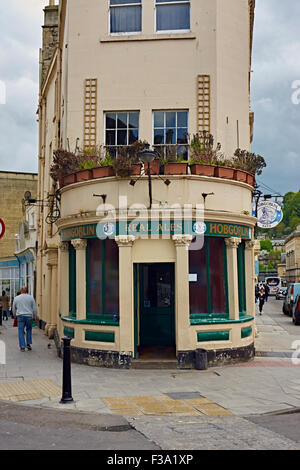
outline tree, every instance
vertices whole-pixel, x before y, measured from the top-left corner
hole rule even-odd
[[[273,247],[272,242],[268,239],[264,239],[266,240],[261,240],[260,243],[260,248],[261,250],[265,250],[269,252],[273,249]]]

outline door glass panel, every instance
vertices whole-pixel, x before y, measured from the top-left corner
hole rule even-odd
[[[171,306],[171,298],[172,294],[171,289],[171,275],[169,270],[162,269],[164,267],[154,266],[149,265],[144,267],[143,274],[143,288],[144,290],[143,295],[144,303],[143,308],[167,308]]]

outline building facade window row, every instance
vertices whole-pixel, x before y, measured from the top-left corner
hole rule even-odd
[[[153,144],[165,157],[166,148],[170,146],[177,146],[177,154],[185,160],[188,160],[188,124],[189,114],[188,110],[163,110],[161,111],[153,111]],[[105,146],[109,148],[114,156],[118,146],[126,146],[131,145],[140,138],[139,126],[140,120],[140,111],[123,112],[106,112],[104,117],[105,125]]]
[[[155,23],[155,33],[163,32],[190,31],[190,0],[152,0],[155,7],[154,19]],[[142,10],[143,4],[142,0],[110,0],[110,34],[127,34],[142,33]]]

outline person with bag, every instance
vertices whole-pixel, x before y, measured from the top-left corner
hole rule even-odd
[[[5,319],[8,320],[9,301],[9,297],[7,296],[5,291],[3,289],[2,294],[2,296],[0,296],[0,306],[2,306],[2,310],[3,320]]]
[[[28,351],[32,350],[32,324],[33,320],[36,320],[36,305],[33,297],[28,294],[27,287],[23,286],[21,289],[21,294],[15,297],[13,304],[13,310],[14,318],[16,318],[18,323],[18,335],[20,351],[25,352],[25,345]],[[26,344],[25,341],[25,327],[26,329]]]

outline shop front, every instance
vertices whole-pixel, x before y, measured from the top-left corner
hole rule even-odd
[[[59,321],[56,342],[64,335],[71,336],[72,356],[74,361],[94,365],[113,367],[133,367],[140,361],[171,359],[178,368],[194,368],[196,350],[200,348],[207,350],[209,365],[241,360],[250,360],[254,354],[254,301],[252,289],[254,272],[252,226],[215,220],[197,221],[172,220],[168,222],[129,221],[125,223],[119,220],[68,226],[60,229],[61,242],[59,246],[59,278],[60,292]]]

